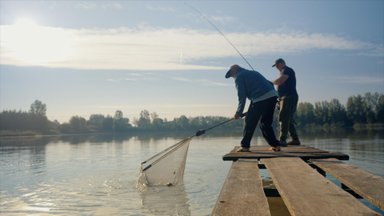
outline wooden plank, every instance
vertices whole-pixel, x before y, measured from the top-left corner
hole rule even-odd
[[[245,216],[249,215],[256,216],[270,216],[268,201],[263,191],[263,186],[256,160],[238,160],[232,164],[230,170],[222,188],[212,213],[212,215],[224,216],[229,215],[235,216],[240,215]]]
[[[299,158],[271,158],[267,159],[262,159],[262,161],[266,166],[269,173],[275,185],[279,192],[291,215],[300,216],[305,216],[309,215],[313,216],[334,215],[346,215],[350,216],[359,215],[379,215],[379,214],[370,209],[352,196],[325,178]]]
[[[230,160],[228,161],[235,161],[239,159],[260,159],[264,158],[287,157],[299,157],[305,160],[313,159],[336,158],[342,160],[348,160],[349,156],[343,153],[334,152],[330,152],[322,150],[317,149],[312,147],[302,146],[286,147],[282,147],[282,151],[278,152],[273,152],[275,151],[270,150],[270,147],[266,146],[256,147],[251,147],[251,152],[237,152],[238,147],[236,147],[229,153],[223,156],[224,161]]]
[[[384,178],[380,176],[375,175],[350,164],[342,163],[344,162],[334,159],[323,159],[319,160],[313,160],[312,162],[318,167],[327,173],[332,175],[342,183],[359,195],[378,207],[382,210],[384,210]]]

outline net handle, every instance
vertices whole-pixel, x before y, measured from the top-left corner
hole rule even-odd
[[[227,123],[231,121],[236,119],[237,118],[233,117],[232,118],[217,124],[208,128],[203,130],[203,129],[198,130],[195,135],[195,136],[199,136],[205,134],[205,132],[215,128],[222,125]],[[246,116],[247,113],[244,113],[240,115],[240,118],[244,118],[242,117]]]

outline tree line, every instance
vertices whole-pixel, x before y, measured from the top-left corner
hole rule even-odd
[[[363,95],[358,95],[349,97],[345,106],[340,103],[339,100],[335,99],[328,101],[317,102],[313,104],[306,102],[299,103],[297,109],[296,118],[298,127],[302,128],[310,126],[335,127],[343,127],[341,128],[352,127],[357,125],[372,124],[380,124],[384,123],[384,94],[374,93],[367,93]]]
[[[139,117],[132,121],[124,116],[122,110],[118,110],[112,115],[93,114],[87,119],[80,116],[74,116],[70,118],[69,122],[61,123],[55,120],[51,121],[46,117],[47,105],[37,99],[31,105],[29,111],[4,110],[0,114],[0,130],[1,134],[8,134],[26,132],[44,134],[61,134],[84,133],[116,132],[167,131],[195,131],[213,126],[229,119],[228,117],[212,116],[187,117],[183,115],[170,121],[159,117],[157,113],[151,113],[147,110],[141,111]],[[339,100],[335,99],[328,101],[317,102],[313,104],[308,102],[302,102],[298,104],[296,116],[296,121],[298,128],[327,128],[332,127],[347,128],[352,127],[357,124],[384,124],[384,94],[374,93],[367,93],[363,95],[352,96],[348,98],[346,105],[341,104]],[[220,127],[219,131],[241,131],[243,125],[243,121],[233,121]]]

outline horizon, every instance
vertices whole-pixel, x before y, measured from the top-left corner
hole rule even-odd
[[[47,104],[47,118],[67,123],[72,115],[87,118],[92,114],[113,115],[116,110],[121,110],[127,118],[133,120],[143,110],[157,113],[161,119],[171,119],[184,115],[188,117],[203,116],[233,116],[237,106],[237,96],[233,79],[224,79],[225,73],[232,64],[239,64],[245,68],[251,69],[221,35],[200,15],[189,6],[195,7],[219,28],[245,57],[254,68],[270,80],[277,78],[277,70],[271,67],[276,59],[282,57],[296,72],[299,101],[312,103],[337,99],[345,106],[348,97],[369,92],[384,93],[384,1],[344,1],[292,1],[283,3],[278,1],[186,1],[182,3],[173,1],[14,1],[0,0],[0,111],[26,109],[37,99]]]
[[[113,117],[117,111],[122,111],[117,109],[112,113],[103,114],[97,113],[90,113],[85,116],[76,115],[68,116],[70,117],[66,120],[50,119],[48,115],[47,117],[49,121],[57,121],[61,124],[66,123],[68,123],[72,117],[80,117],[89,120],[92,115],[102,115],[105,117]],[[188,118],[203,117],[226,117],[230,118],[230,116],[214,115],[199,115],[189,116],[181,113],[178,117],[174,115],[170,118],[160,116],[156,116],[159,118],[168,121],[172,121],[179,117],[184,116]],[[153,110],[144,109],[139,111],[136,116],[134,114],[130,114],[130,116],[125,115],[123,111],[123,117],[129,119],[130,124],[135,124],[134,121],[138,120],[142,111],[148,111],[150,115],[151,114],[153,113],[158,114],[157,112]],[[333,99],[313,102],[301,101],[297,104],[299,105],[302,103],[309,103],[313,105],[314,106],[319,102],[319,103],[324,102],[331,102],[332,100],[336,100],[341,103],[342,106],[346,109],[347,109],[347,102],[344,103],[339,100],[335,98],[333,98]],[[365,97],[366,94],[375,94],[379,92],[367,92],[363,94],[353,95],[347,98],[359,96]],[[25,112],[29,112],[28,110],[18,109],[15,109],[11,110],[1,110],[1,112],[8,111]],[[48,111],[48,105],[41,101],[47,108],[47,113]],[[248,102],[247,103],[249,106]]]

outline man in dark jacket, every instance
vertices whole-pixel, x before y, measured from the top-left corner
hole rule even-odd
[[[277,88],[279,96],[279,106],[280,112],[279,116],[280,126],[280,142],[282,146],[287,146],[287,144],[294,145],[300,145],[299,138],[295,126],[294,116],[297,108],[298,100],[298,94],[296,88],[296,78],[294,70],[286,65],[285,61],[280,58],[275,61],[275,64],[271,67],[276,67],[280,73],[280,77],[273,81],[273,84],[277,85]],[[286,142],[288,135],[289,131],[292,141],[288,143]]]
[[[276,137],[272,127],[273,117],[277,99],[277,93],[274,88],[272,83],[263,77],[259,72],[246,70],[237,65],[233,65],[226,74],[225,78],[234,77],[238,94],[238,108],[233,118],[238,119],[242,116],[247,97],[250,101],[250,105],[245,118],[245,126],[243,134],[243,138],[241,141],[241,147],[240,152],[248,152],[250,147],[250,143],[254,132],[259,120],[261,121],[260,128],[265,139],[274,151],[280,151],[280,144]]]

